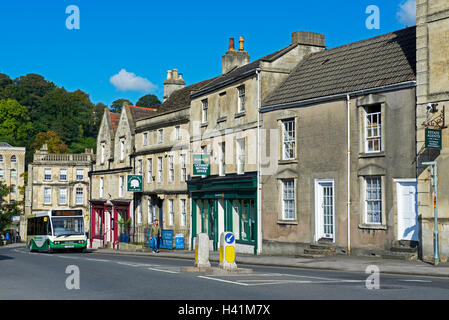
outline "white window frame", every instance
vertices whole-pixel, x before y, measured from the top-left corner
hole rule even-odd
[[[67,181],[67,169],[60,169],[59,180],[60,181]],[[65,176],[65,180],[64,178]]]
[[[84,189],[81,187],[77,187],[75,190],[75,204],[78,205],[82,205],[84,202]]]
[[[246,111],[245,90],[245,85],[240,85],[242,86],[237,87],[238,93],[238,113],[243,113]]]
[[[149,133],[145,132],[143,134],[143,146],[147,146],[148,144],[148,134]]]
[[[365,132],[364,139],[365,149],[365,153],[375,153],[383,151],[382,150],[382,105],[376,105],[368,106],[364,108],[365,112],[364,121]],[[375,107],[375,106],[379,107],[380,111],[372,112],[368,112],[369,108]],[[378,144],[378,150],[375,150],[374,148],[370,148],[371,141],[373,146],[374,147],[376,140]],[[373,134],[373,132],[377,132],[377,134]],[[375,123],[375,125],[372,124]]]
[[[0,155],[0,163],[3,163],[4,162],[4,158],[3,155]]]
[[[296,157],[296,140],[295,119],[282,120],[282,160],[294,160]]]
[[[169,160],[169,181],[170,183],[174,182],[174,156],[172,155],[170,155],[168,156]]]
[[[153,181],[153,163],[152,158],[148,158],[147,161],[147,167],[148,179],[148,183],[152,183]]]
[[[62,205],[66,205],[67,203],[67,188],[59,188],[59,204]]]
[[[180,226],[185,228],[187,220],[186,207],[186,199],[180,199],[180,207],[181,217]]]
[[[180,136],[180,126],[175,126],[175,138],[178,142],[179,141],[181,137]]]
[[[153,203],[151,199],[152,198],[148,198],[148,223],[151,224],[152,224],[155,218],[156,212],[156,208]]]
[[[174,200],[172,199],[168,199],[168,224],[169,226],[173,226],[174,224]]]
[[[45,187],[44,190],[44,204],[50,204],[52,203],[51,194],[51,188],[49,187]]]
[[[0,168],[0,179],[3,179],[4,177],[4,169],[2,168]]]
[[[202,121],[201,121],[203,124],[208,122],[208,99],[205,99],[201,101],[202,105]]]
[[[83,181],[84,179],[84,169],[76,169],[76,181]]]
[[[10,159],[11,164],[12,163],[16,163],[17,161],[17,157],[14,155],[12,155]]]
[[[158,157],[158,183],[162,183],[163,181],[163,157]]]
[[[17,180],[17,170],[15,169],[11,169],[10,172],[10,178],[16,180]]]
[[[142,202],[141,200],[137,200],[137,204],[136,208],[137,214],[137,224],[142,224]]]
[[[142,174],[143,172],[143,160],[141,159],[139,159],[137,165],[137,172],[138,174]]]
[[[180,155],[181,159],[180,174],[180,176],[181,182],[185,182],[187,177],[186,174],[186,154],[182,154]]]
[[[281,206],[282,210],[281,215],[281,219],[284,221],[294,221],[296,216],[295,211],[296,211],[295,194],[296,194],[295,189],[296,185],[295,183],[295,179],[292,178],[288,179],[281,179],[282,187],[282,201]]]
[[[364,179],[364,208],[365,216],[364,220],[366,225],[382,225],[383,221],[383,203],[382,194],[383,190],[382,185],[382,176],[365,176]],[[372,204],[370,207],[369,203],[377,203],[378,210],[373,210],[371,213],[369,209],[374,207]],[[378,221],[374,221],[371,217],[376,216],[378,217]],[[373,181],[374,185],[369,186]]]
[[[159,129],[158,132],[158,144],[162,144],[163,142],[163,129]]]

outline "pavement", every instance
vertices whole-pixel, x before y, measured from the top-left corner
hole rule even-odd
[[[427,276],[449,277],[449,262],[442,262],[437,266],[418,260],[413,261],[394,259],[387,259],[375,257],[350,256],[342,255],[328,256],[316,258],[307,258],[288,256],[254,255],[236,253],[236,265],[256,265],[310,269],[331,270],[335,271],[356,272],[368,273],[367,268],[374,265],[379,269],[379,272],[387,274],[397,274]],[[109,254],[145,256],[152,256],[192,260],[192,266],[194,261],[194,252],[186,250],[168,250],[160,249],[160,253],[152,253],[148,247],[139,251],[128,251],[109,249],[89,249],[90,252]],[[211,263],[213,262],[218,263],[219,259],[219,253],[211,251],[209,259]]]
[[[280,267],[285,267],[326,270],[366,273],[369,266],[376,266],[381,273],[390,274],[397,274],[442,277],[449,277],[449,262],[443,262],[436,266],[429,263],[418,260],[411,260],[387,259],[376,257],[352,256],[341,255],[329,256],[325,256],[317,258],[307,258],[288,256],[256,255],[236,253],[236,265],[256,265]],[[154,253],[148,248],[141,249],[138,251],[129,251],[99,248],[100,249],[88,249],[88,252],[103,254],[130,255],[135,256],[156,256],[159,258],[174,258],[191,260],[193,266],[194,258],[194,252],[187,250],[170,250],[160,249],[160,253]],[[219,259],[219,253],[211,251],[209,259],[211,263],[218,263]],[[15,243],[0,247],[0,248],[9,248],[24,247],[25,243]]]

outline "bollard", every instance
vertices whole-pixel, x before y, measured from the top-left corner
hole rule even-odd
[[[209,238],[207,234],[205,233],[199,233],[195,238],[194,244],[195,246],[195,262],[194,266],[200,268],[207,268],[211,267],[211,265],[209,261]]]
[[[231,232],[223,232],[220,236],[220,242],[219,263],[219,267],[226,270],[234,270],[238,268],[235,262],[235,235]]]

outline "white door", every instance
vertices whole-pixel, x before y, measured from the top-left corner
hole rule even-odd
[[[315,185],[315,229],[315,240],[317,241],[323,238],[335,240],[335,229],[334,200],[334,184],[333,180],[316,180]]]
[[[416,188],[417,190],[417,183],[414,181],[397,181],[397,203],[398,211],[397,215],[398,221],[398,240],[407,240],[418,241],[419,226],[418,222],[417,201]]]

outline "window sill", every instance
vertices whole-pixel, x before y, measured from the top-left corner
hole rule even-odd
[[[383,151],[379,151],[381,152],[364,153],[359,153],[359,158],[370,158],[381,157],[385,157],[385,152]]]
[[[286,225],[298,225],[298,221],[296,220],[279,220],[278,219],[277,224]]]
[[[208,122],[203,122],[205,123],[201,123],[200,127],[203,128],[208,126]]]
[[[387,226],[386,225],[370,224],[359,224],[359,229],[363,229],[380,230],[387,230]]]
[[[225,116],[226,117],[222,117],[217,119],[217,123],[226,122],[227,121],[227,117]]]
[[[293,159],[289,160],[279,160],[278,163],[280,165],[294,164],[298,164],[298,160],[296,159]]]
[[[234,115],[235,120],[236,119],[242,117],[246,115],[246,111],[241,111],[243,112],[239,112]]]

